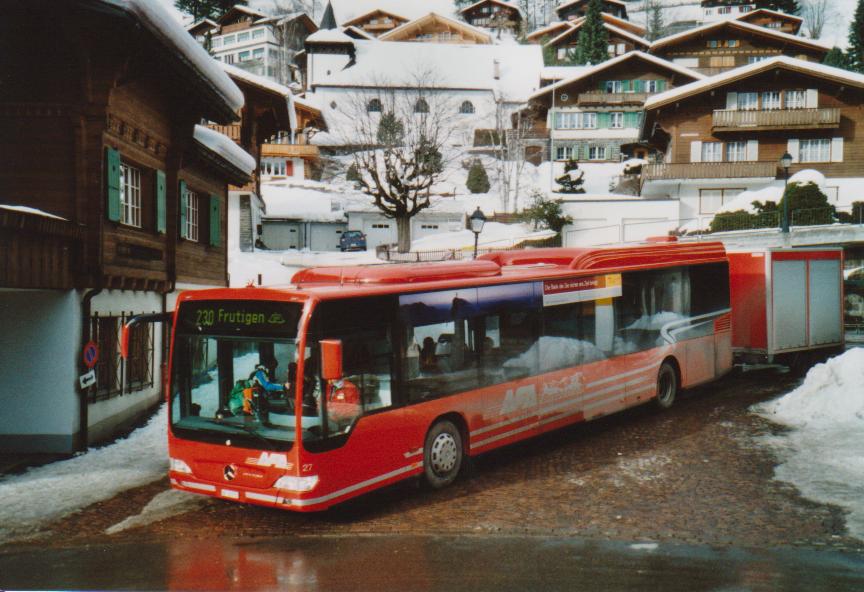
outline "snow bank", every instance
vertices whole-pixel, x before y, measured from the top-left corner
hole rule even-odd
[[[240,170],[249,175],[255,171],[256,165],[255,159],[228,137],[205,126],[196,124],[194,129],[193,136],[196,141],[209,150],[217,154]]]
[[[839,505],[848,511],[847,528],[852,536],[864,539],[864,349],[855,348],[812,368],[801,385],[791,392],[777,399],[752,407],[752,411],[774,422],[792,428],[780,436],[765,437],[760,441],[776,451],[781,463],[775,468],[775,478],[795,485],[804,496],[818,502]]]
[[[479,236],[478,247],[483,248],[516,246],[528,240],[541,240],[554,237],[556,232],[548,230],[534,231],[529,224],[508,224],[488,222],[484,226],[483,231]],[[411,251],[417,251],[453,249],[473,249],[475,236],[472,231],[466,229],[457,231],[439,233],[423,237],[412,242]]]
[[[191,495],[189,493],[175,490],[167,490],[159,493],[147,504],[139,514],[129,517],[105,530],[105,534],[114,534],[132,528],[140,527],[152,523],[164,520],[172,516],[196,510],[210,502],[211,498],[201,496]]]
[[[749,213],[756,213],[755,209],[752,205],[753,200],[762,202],[771,201],[778,203],[782,197],[784,190],[783,185],[770,185],[760,189],[744,191],[732,199],[721,206],[715,213],[723,213],[743,210]]]
[[[166,426],[168,409],[164,406],[147,424],[120,441],[73,458],[32,469],[23,474],[7,476],[0,480],[0,542],[19,536],[35,535],[45,525],[92,504],[109,499],[124,491],[153,482],[167,475],[168,463]]]

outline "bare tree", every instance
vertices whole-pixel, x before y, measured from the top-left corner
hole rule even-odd
[[[498,97],[496,101],[494,142],[494,153],[496,160],[496,170],[501,208],[502,212],[517,212],[521,175],[526,162],[526,140],[531,132],[531,118],[527,111],[512,109],[504,97]]]
[[[411,218],[431,205],[432,188],[442,177],[448,164],[446,148],[453,132],[452,124],[454,108],[447,96],[430,82],[433,78],[428,74],[421,75],[409,86],[399,85],[399,89],[389,85],[376,84],[377,90],[357,93],[351,97],[349,109],[343,121],[343,144],[354,146],[353,163],[358,174],[357,184],[362,191],[372,197],[374,205],[387,217],[396,220],[398,236],[398,248],[400,252],[409,252],[411,243]]]
[[[831,0],[807,0],[803,2],[802,11],[802,15],[804,19],[804,25],[808,36],[813,39],[820,38],[825,27],[830,25],[836,21],[838,14],[833,5]]]

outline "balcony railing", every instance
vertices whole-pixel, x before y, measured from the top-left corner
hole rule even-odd
[[[579,93],[577,102],[581,105],[613,105],[636,104],[643,105],[649,96],[649,93],[608,93],[607,92],[591,92]]]
[[[222,125],[212,124],[208,124],[207,127],[222,134],[227,136],[234,141],[239,143],[241,132],[241,125],[239,124]]]
[[[737,131],[743,129],[753,130],[788,129],[825,129],[838,128],[840,121],[840,108],[808,108],[806,109],[749,110],[714,110],[713,115],[713,131]]]
[[[318,145],[301,144],[267,143],[262,145],[261,157],[268,157],[291,158],[305,158],[314,159],[319,157],[320,153]]]
[[[767,162],[713,162],[691,163],[665,163],[649,164],[643,168],[643,180],[707,179],[724,178],[776,178],[778,162],[769,161]]]

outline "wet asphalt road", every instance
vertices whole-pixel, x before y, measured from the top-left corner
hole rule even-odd
[[[840,590],[864,590],[864,543],[846,535],[842,509],[804,500],[792,486],[772,479],[776,458],[756,441],[780,429],[747,411],[751,405],[791,390],[799,380],[793,376],[765,373],[728,377],[711,385],[684,393],[671,411],[659,413],[647,406],[560,431],[479,457],[470,475],[442,492],[423,491],[408,482],[370,494],[321,514],[299,514],[205,498],[191,511],[109,536],[104,530],[135,514],[168,486],[165,479],[90,507],[53,525],[43,539],[0,547],[0,588],[387,590]]]
[[[300,537],[259,540],[182,540],[12,552],[0,555],[0,586],[9,589],[131,589],[188,590],[379,591],[410,591],[445,590],[453,592],[546,590],[663,591],[743,591],[788,590],[842,592],[864,590],[864,563],[860,557],[834,551],[717,549],[679,545],[633,546],[621,543],[580,541],[569,538],[526,537],[398,536]]]

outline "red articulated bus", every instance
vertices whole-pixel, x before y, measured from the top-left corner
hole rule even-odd
[[[420,476],[436,489],[454,481],[466,458],[580,421],[589,420],[653,400],[661,409],[671,406],[678,390],[715,379],[732,368],[728,259],[722,243],[672,244],[602,249],[547,249],[494,253],[469,262],[317,268],[300,271],[286,288],[215,289],[182,293],[175,311],[168,385],[170,478],[173,488],[231,500],[301,511],[317,511],[407,477]]]

